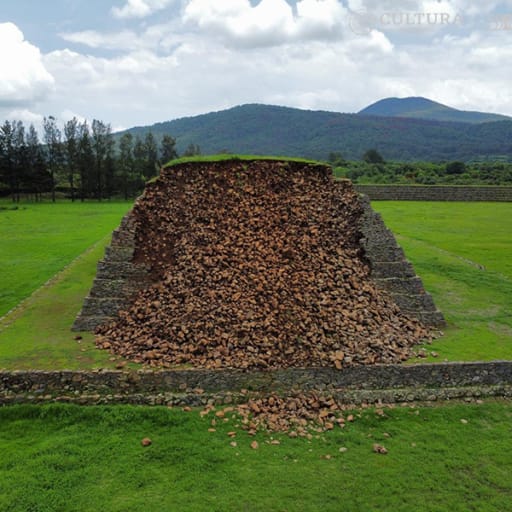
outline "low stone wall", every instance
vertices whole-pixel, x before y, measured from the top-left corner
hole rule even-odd
[[[372,200],[417,201],[461,201],[508,202],[512,202],[512,187],[508,186],[485,187],[467,186],[452,186],[388,185],[354,185],[357,191],[368,196]]]
[[[492,362],[488,363],[454,363],[411,365],[384,365],[349,367],[339,370],[327,368],[293,369],[265,371],[223,370],[126,371],[54,372],[30,371],[0,372],[0,405],[56,402],[88,405],[109,404],[178,405],[199,405],[229,403],[247,400],[248,396],[272,393],[287,394],[295,390],[323,392],[335,396],[340,402],[350,404],[383,402],[390,403],[495,397],[512,397],[512,362]]]

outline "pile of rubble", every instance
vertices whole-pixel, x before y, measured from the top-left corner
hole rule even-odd
[[[283,397],[276,394],[261,398],[248,399],[247,403],[219,408],[212,405],[207,407],[200,412],[201,417],[210,416],[213,429],[220,421],[236,420],[236,426],[245,431],[250,435],[254,435],[259,431],[287,433],[289,437],[310,437],[314,434],[332,430],[336,427],[344,428],[346,423],[354,421],[354,414],[346,414],[346,407],[337,403],[334,398],[312,392],[308,393],[296,393],[291,396]]]
[[[112,323],[98,327],[97,345],[134,361],[156,367],[187,366],[205,368],[278,368],[333,365],[340,369],[345,365],[401,362],[412,356],[412,347],[430,336],[428,330],[417,321],[404,315],[392,300],[373,283],[360,241],[361,204],[349,181],[335,182],[328,166],[287,161],[230,161],[182,164],[165,169],[157,180],[149,185],[133,209],[136,226],[135,262],[150,266],[153,284],[140,291]]]

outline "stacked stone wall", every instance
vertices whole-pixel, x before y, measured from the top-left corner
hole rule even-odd
[[[404,252],[397,242],[392,232],[385,225],[382,217],[371,208],[370,202],[367,196],[362,196],[361,199],[364,209],[361,225],[361,230],[364,237],[361,242],[370,265],[372,278],[380,288],[390,294],[396,304],[406,313],[419,319],[426,325],[441,327],[445,325],[445,320],[441,312],[437,309],[431,296],[424,288],[421,278],[417,276],[412,265],[406,258]]]
[[[135,234],[134,219],[130,212],[123,219],[118,229],[113,232],[111,244],[106,250],[104,258],[98,263],[96,276],[89,294],[85,299],[81,310],[72,327],[73,331],[93,331],[97,326],[110,321],[115,317],[120,309],[142,288],[150,282],[149,269],[143,265],[132,262],[135,248]]]
[[[292,369],[267,371],[219,370],[179,370],[126,372],[122,371],[56,372],[28,371],[0,372],[0,405],[55,402],[88,405],[112,404],[169,405],[205,405],[209,403],[227,403],[247,400],[248,396],[263,396],[272,393],[287,395],[297,390],[322,392],[334,396],[342,403],[352,404],[381,402],[386,403],[464,399],[476,399],[488,397],[512,397],[512,362],[483,362],[410,365],[387,365],[347,367],[340,371],[333,368]]]
[[[508,186],[490,186],[486,187],[468,186],[424,186],[416,185],[412,186],[404,185],[354,185],[355,189],[359,192],[366,195],[373,201],[389,200],[398,201],[430,201],[493,202],[512,202],[512,187]]]

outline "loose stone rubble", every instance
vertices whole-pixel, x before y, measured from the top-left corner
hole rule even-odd
[[[150,268],[151,284],[143,288],[119,313],[115,322],[97,328],[97,345],[133,361],[155,367],[233,368],[258,369],[323,366],[334,366],[339,369],[351,365],[402,362],[412,355],[412,347],[430,336],[429,330],[416,320],[406,316],[384,291],[379,289],[370,278],[370,269],[360,242],[362,236],[359,230],[362,205],[350,182],[335,183],[330,168],[322,165],[285,161],[231,161],[187,164],[167,168],[138,201],[133,210],[136,244],[133,262]]]

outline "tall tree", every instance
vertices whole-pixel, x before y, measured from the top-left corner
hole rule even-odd
[[[94,191],[94,185],[95,181],[94,176],[94,154],[92,146],[92,141],[87,120],[78,126],[78,164],[79,188],[80,199],[83,202],[85,198],[93,195]]]
[[[105,189],[106,195],[109,200],[115,192],[115,186],[116,164],[117,164],[115,152],[115,141],[112,135],[111,131],[109,131],[106,141],[106,147],[105,170]],[[110,130],[110,125],[108,125],[109,129]]]
[[[160,162],[161,166],[166,164],[170,161],[178,157],[178,154],[176,150],[176,141],[171,135],[165,134],[162,139],[160,147]]]
[[[0,163],[1,181],[8,187],[14,202],[15,179],[14,175],[15,171],[14,138],[15,137],[13,124],[7,120],[6,120],[0,128]]]
[[[57,125],[56,118],[50,115],[47,119],[45,116],[43,123],[46,161],[51,177],[51,188],[52,202],[55,202],[56,198],[56,185],[58,173],[61,167],[62,161],[62,137],[61,132]]]
[[[102,200],[107,183],[107,173],[110,169],[110,164],[109,159],[112,155],[113,144],[112,134],[110,125],[95,119],[92,124],[92,145],[95,161],[95,166],[96,182],[95,184],[96,198],[101,201]]]
[[[70,187],[70,193],[72,202],[75,202],[75,177],[78,172],[79,144],[79,124],[77,119],[75,117],[64,124],[64,156],[68,182]]]
[[[385,163],[384,159],[380,153],[375,149],[368,149],[364,154],[362,158],[365,162],[374,164]]]
[[[41,193],[51,188],[50,183],[50,176],[46,169],[42,147],[40,143],[38,134],[32,123],[26,135],[27,161],[27,187],[29,192],[33,193],[36,201],[40,199]]]
[[[201,154],[201,150],[199,145],[190,143],[183,155],[183,156],[188,157],[199,155]]]
[[[137,134],[134,141],[133,155],[134,159],[134,171],[137,176],[144,182],[145,171],[146,165],[146,153],[145,144]]]
[[[145,150],[146,154],[145,158],[144,173],[145,178],[149,179],[153,177],[157,174],[159,168],[158,165],[158,149],[156,141],[154,136],[151,131],[146,134],[144,142]]]
[[[14,128],[14,172],[13,176],[14,180],[14,194],[16,202],[19,202],[20,198],[21,189],[23,185],[27,180],[28,158],[25,137],[25,128],[22,121],[16,121],[11,124]]]
[[[133,137],[131,133],[128,132],[123,134],[119,142],[119,155],[118,164],[119,168],[121,189],[126,200],[129,196],[131,176],[133,175],[134,167],[133,144]]]

